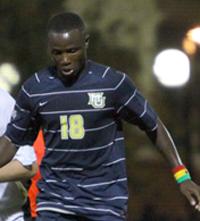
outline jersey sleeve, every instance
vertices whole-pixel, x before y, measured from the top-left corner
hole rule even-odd
[[[17,97],[15,107],[12,116],[11,121],[8,125],[5,135],[6,136],[15,144],[18,146],[25,145],[32,145],[36,137],[39,130],[39,126],[36,119],[36,116],[34,116],[34,111],[31,105],[31,98],[30,96],[23,86],[22,87]]]
[[[125,74],[123,74],[123,80],[119,86],[116,91],[116,98],[117,102],[116,107],[116,111],[118,116],[128,122],[138,126],[143,130],[148,131],[152,131],[156,129],[157,127],[157,115],[156,113],[145,98],[142,95],[135,86],[134,84],[129,77]]]
[[[33,147],[29,145],[23,145],[25,146],[20,146],[13,159],[13,160],[17,160],[24,166],[28,166],[33,164],[33,162],[36,162],[36,157]]]

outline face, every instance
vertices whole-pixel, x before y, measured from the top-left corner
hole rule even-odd
[[[51,56],[57,68],[59,76],[65,79],[71,78],[75,76],[81,71],[84,66],[86,61],[87,55],[86,50],[87,52],[88,37],[81,31],[77,29],[71,31],[62,33],[50,32],[48,36],[48,48]]]

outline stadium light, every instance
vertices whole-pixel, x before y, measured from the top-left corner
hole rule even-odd
[[[2,63],[0,66],[0,88],[1,88],[9,92],[11,92],[12,88],[19,83],[20,79],[20,75],[17,69],[13,64],[9,63]]]
[[[176,49],[166,49],[158,54],[155,59],[153,66],[153,71],[158,80],[163,86],[170,87],[180,87],[184,85],[189,81],[190,75],[190,62],[188,57],[185,53],[180,50]]]
[[[189,55],[194,55],[196,52],[199,45],[200,47],[200,26],[197,26],[197,27],[190,29],[186,34],[186,35],[183,40],[183,43],[182,43],[184,51]]]
[[[195,27],[197,28],[194,28],[188,31],[187,36],[187,37],[197,44],[199,44],[200,46],[200,27]]]

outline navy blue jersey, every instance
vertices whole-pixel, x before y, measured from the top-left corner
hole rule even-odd
[[[60,80],[56,74],[56,69],[52,67],[45,69],[36,73],[25,82],[17,98],[14,117],[8,127],[6,134],[16,145],[32,144],[40,127],[42,128],[44,134],[46,149],[44,157],[41,164],[41,172],[42,178],[38,184],[40,191],[38,198],[38,211],[48,210],[81,215],[93,215],[98,217],[102,214],[113,216],[123,217],[126,212],[128,195],[127,186],[127,179],[125,165],[124,142],[122,127],[122,120],[125,120],[140,127],[142,130],[151,131],[155,130],[157,126],[157,116],[148,103],[139,92],[126,74],[117,71],[109,67],[88,61],[84,69],[77,80],[72,85],[67,85]]]

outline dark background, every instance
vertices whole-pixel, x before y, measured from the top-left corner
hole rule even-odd
[[[200,23],[200,0],[78,0],[34,0],[30,1],[24,0],[0,0],[0,63],[9,62],[14,63],[20,72],[21,82],[13,88],[12,94],[15,96],[22,82],[37,70],[49,64],[50,60],[47,54],[46,45],[46,23],[50,16],[61,11],[73,11],[79,13],[87,22],[90,36],[89,58],[109,65],[128,73],[142,92],[148,99],[171,132],[183,160],[190,170],[195,181],[200,183],[200,165],[199,114],[200,107],[199,96],[200,69],[199,64],[199,48],[194,55],[190,56],[191,66],[191,78],[188,84],[180,88],[166,88],[159,84],[152,73],[152,66],[156,54],[162,50],[168,48],[182,49],[182,41],[188,30]],[[129,181],[129,221],[148,221],[152,220],[167,221],[193,221],[200,220],[200,216],[191,208],[189,204],[181,194],[166,163],[142,132],[131,126],[125,124],[127,160],[127,166]]]

